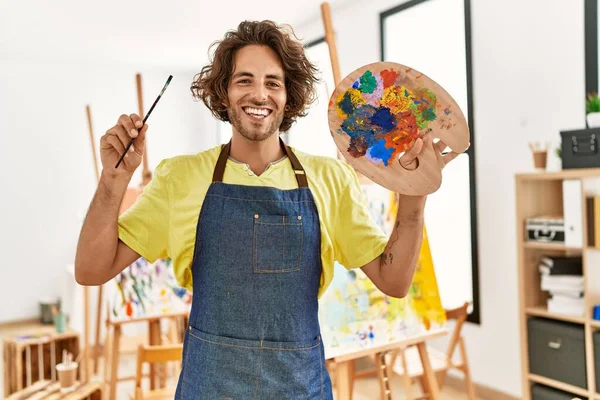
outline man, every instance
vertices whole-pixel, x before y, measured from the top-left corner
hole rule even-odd
[[[334,260],[349,268],[360,267],[381,291],[393,297],[405,297],[411,283],[421,245],[425,197],[399,196],[400,204],[392,239],[385,237],[371,219],[353,169],[341,161],[308,155],[283,145],[278,132],[287,131],[314,98],[315,67],[306,59],[302,45],[274,22],[242,22],[236,31],[227,33],[216,49],[212,63],[201,70],[191,87],[194,95],[202,100],[217,118],[232,123],[231,142],[191,156],[181,156],[161,162],[137,203],[119,218],[119,206],[131,176],[140,163],[147,129],[138,115],[123,116],[101,139],[102,176],[82,229],[76,256],[76,279],[83,285],[99,285],[108,281],[141,256],[150,261],[171,257],[179,284],[193,291],[192,309],[184,345],[183,363],[176,398],[332,399],[331,383],[325,367],[318,317],[318,299],[332,280]],[[418,140],[400,161],[407,168],[415,168],[422,147],[433,145],[440,154],[444,143],[433,144],[428,136]],[[131,137],[137,138],[121,168],[113,168]],[[457,155],[452,153],[437,158],[442,166]]]

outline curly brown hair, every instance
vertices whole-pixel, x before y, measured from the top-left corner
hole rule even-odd
[[[210,63],[202,68],[201,72],[196,75],[191,86],[191,90],[195,99],[203,101],[215,117],[223,121],[230,122],[226,109],[222,104],[228,100],[227,88],[233,69],[235,51],[247,45],[265,45],[271,48],[280,58],[285,75],[285,85],[287,96],[287,103],[282,122],[279,129],[282,133],[288,131],[297,118],[306,115],[307,109],[316,99],[316,91],[315,84],[321,80],[317,76],[318,70],[306,57],[303,45],[299,41],[292,28],[288,25],[280,25],[268,20],[263,21],[242,21],[235,30],[230,31],[225,34],[224,39],[213,43],[210,48],[217,47]]]

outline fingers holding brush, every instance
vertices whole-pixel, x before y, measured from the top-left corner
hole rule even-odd
[[[137,115],[121,115],[118,120],[116,125],[109,129],[101,139],[100,152],[101,159],[104,171],[113,177],[118,176],[131,176],[141,163],[143,154],[145,136],[148,126],[144,125],[139,132],[135,127],[136,123],[141,124],[141,121]],[[125,167],[118,170],[113,167],[120,159],[123,163]],[[135,139],[133,146],[129,143]]]

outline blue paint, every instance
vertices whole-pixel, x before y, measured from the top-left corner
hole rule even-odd
[[[357,89],[360,87],[360,81],[358,80],[356,80],[352,86],[352,88]]]
[[[341,125],[342,130],[352,138],[358,138],[362,135],[369,147],[374,143],[376,139],[375,135],[376,133],[374,129],[378,127],[371,125],[371,118],[376,112],[375,107],[367,104],[361,104],[349,117],[345,119]]]
[[[385,147],[385,139],[380,139],[369,149],[368,153],[369,157],[375,160],[383,161],[384,165],[389,166],[387,161],[391,156],[395,150],[393,148],[389,149]]]
[[[349,115],[353,113],[356,106],[352,103],[350,93],[346,92],[342,99],[338,104],[338,106],[345,114]]]
[[[389,108],[385,107],[379,107],[376,111],[371,118],[371,124],[376,125],[375,129],[377,130],[376,134],[381,134],[386,133],[392,131],[396,127],[397,123]]]

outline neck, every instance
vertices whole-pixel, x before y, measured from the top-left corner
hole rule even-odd
[[[277,133],[265,140],[257,142],[248,140],[234,130],[231,141],[230,156],[238,161],[249,165],[253,172],[257,175],[262,174],[269,164],[282,158],[285,154],[279,142],[279,136]]]

